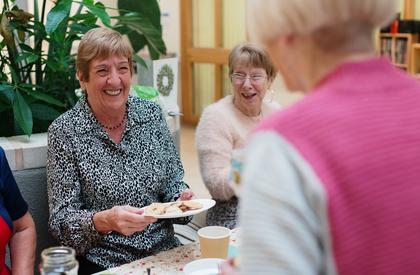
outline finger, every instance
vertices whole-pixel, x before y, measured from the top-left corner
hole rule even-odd
[[[148,225],[157,220],[156,218],[152,218],[152,219],[143,220],[131,222],[132,221],[124,221],[119,223],[117,227],[118,227],[118,230],[116,231],[120,232],[125,235],[129,234],[130,235],[136,232],[143,231]]]
[[[234,267],[232,265],[232,261],[230,260],[226,261],[224,261],[220,266],[220,274],[228,274],[233,275],[237,274],[238,270]]]
[[[131,213],[134,213],[135,214],[144,212],[144,210],[140,208],[135,207],[128,205],[127,205],[123,207],[123,209]]]
[[[141,214],[140,215],[136,213],[135,214],[131,213],[127,213],[126,220],[131,223],[134,224],[143,224],[141,223],[149,224],[157,221],[158,220],[154,217]]]
[[[229,257],[231,258],[228,258],[227,262],[231,265],[234,266],[234,264],[235,258],[233,257]]]
[[[194,195],[194,193],[189,189],[185,190],[181,193],[180,199],[183,200],[190,200]]]

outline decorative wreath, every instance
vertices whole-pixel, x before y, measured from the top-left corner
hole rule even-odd
[[[164,96],[168,96],[172,90],[173,88],[174,79],[174,75],[173,71],[169,65],[165,64],[166,65],[163,65],[157,76],[157,85],[159,93],[163,95]],[[165,76],[168,80],[168,82],[166,86],[164,85],[163,80]]]

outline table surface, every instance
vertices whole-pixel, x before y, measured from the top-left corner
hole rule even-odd
[[[115,274],[121,275],[136,274],[147,274],[147,268],[151,268],[151,275],[162,275],[183,274],[183,268],[187,263],[200,258],[200,252],[199,243],[195,242],[166,251],[161,252],[155,255],[144,258],[113,268],[107,270],[96,274],[106,275]],[[237,228],[232,230],[231,231],[230,246],[237,247],[238,245],[238,239],[239,229]]]

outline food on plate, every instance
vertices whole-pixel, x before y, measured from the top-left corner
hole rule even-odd
[[[166,208],[165,207],[164,213],[167,214],[180,214],[184,212],[179,208],[179,207],[175,205],[172,205],[170,206]]]
[[[203,206],[201,203],[193,201],[175,201],[177,202],[169,203],[153,203],[146,207],[145,211],[146,215],[154,215],[175,214],[181,214],[184,212],[191,210],[196,210],[202,208]]]
[[[165,210],[166,206],[164,204],[160,203],[153,203],[147,207],[146,210],[146,214],[157,215],[161,215],[165,213]]]
[[[190,208],[187,210],[192,210],[199,209],[203,207],[201,203],[193,201],[183,201],[182,204],[188,208]]]

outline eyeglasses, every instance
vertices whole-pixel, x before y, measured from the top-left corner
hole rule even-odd
[[[250,79],[250,82],[253,84],[262,84],[266,78],[268,76],[257,74],[249,76],[244,74],[236,73],[234,73],[230,75],[235,84],[242,84],[247,80],[245,79]]]

